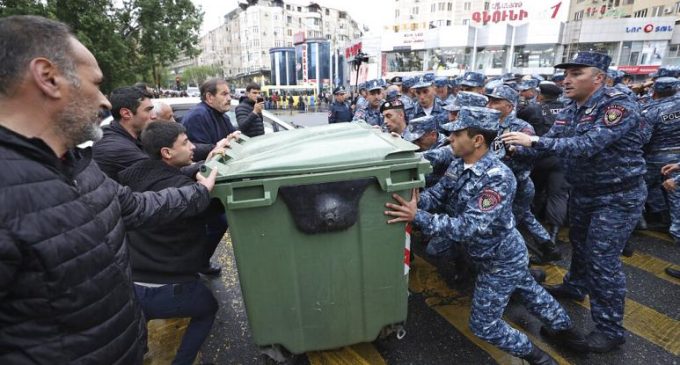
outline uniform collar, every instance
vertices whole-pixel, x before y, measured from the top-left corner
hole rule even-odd
[[[592,111],[599,101],[600,101],[605,90],[605,86],[602,86],[592,94],[590,98],[586,100],[586,102],[580,107],[582,108],[591,109]],[[576,105],[576,103],[573,104]]]
[[[493,163],[494,157],[490,150],[484,156],[470,167],[469,170],[473,172],[475,175],[480,176],[487,172]],[[464,162],[462,158],[458,158],[457,161],[458,166],[462,173],[464,170]]]

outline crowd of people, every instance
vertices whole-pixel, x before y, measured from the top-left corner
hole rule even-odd
[[[209,79],[199,87],[201,101],[177,123],[170,107],[141,84],[118,88],[106,96],[98,89],[104,77],[93,54],[61,23],[32,15],[0,18],[0,144],[0,197],[3,203],[0,231],[0,359],[2,363],[96,363],[141,364],[146,348],[146,321],[157,318],[191,317],[173,364],[192,364],[211,329],[219,304],[199,275],[219,275],[221,268],[210,260],[228,227],[222,204],[208,195],[215,183],[216,170],[206,176],[197,172],[203,161],[224,152],[241,134],[253,137],[264,134],[262,112],[267,102],[257,84],[249,84],[235,111],[237,129],[225,113],[231,108],[231,89],[224,79]],[[644,93],[620,85],[621,73],[609,71],[610,56],[594,52],[579,52],[574,60],[554,66],[564,71],[548,81],[539,76],[509,74],[492,79],[479,72],[468,72],[454,81],[428,74],[413,78],[369,81],[359,88],[361,95],[354,103],[346,101],[345,87],[335,88],[328,123],[360,121],[415,144],[434,167],[422,191],[414,190],[410,200],[397,195],[385,206],[388,223],[410,224],[424,235],[427,255],[454,262],[459,280],[475,280],[469,326],[476,336],[532,364],[556,364],[553,359],[501,318],[512,295],[544,323],[542,336],[580,352],[608,352],[624,343],[623,310],[626,286],[620,258],[635,226],[665,225],[676,242],[680,242],[680,123],[677,94],[679,70],[662,66]],[[572,252],[571,266],[561,285],[540,285],[545,275],[528,265],[561,259],[556,233],[568,225]],[[595,329],[587,335],[579,330],[556,298],[582,300],[588,294]],[[102,132],[100,124],[105,109],[114,119]],[[90,150],[75,147],[88,140],[96,141]],[[534,213],[547,222],[544,227]]]

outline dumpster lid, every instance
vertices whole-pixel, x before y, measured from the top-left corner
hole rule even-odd
[[[218,169],[218,181],[233,180],[256,177],[276,176],[333,171],[407,162],[419,161],[422,157],[415,153],[417,146],[366,124],[353,122],[311,127],[279,132],[251,138],[246,137],[238,143],[232,143],[225,156],[217,157],[206,163],[207,167]]]

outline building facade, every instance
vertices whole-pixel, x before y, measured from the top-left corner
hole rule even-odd
[[[345,11],[321,6],[316,2],[273,0],[249,0],[239,2],[239,7],[226,14],[222,25],[210,31],[201,38],[200,44],[202,52],[195,63],[199,65],[215,64],[222,68],[223,76],[235,85],[244,85],[249,82],[257,82],[264,85],[271,83],[272,62],[269,50],[285,47],[295,47],[295,34],[304,34],[307,39],[321,39],[326,41],[332,49],[343,47],[354,39],[360,38],[363,32],[358,23],[351,18]],[[181,74],[181,68],[174,64],[171,69]],[[331,60],[324,60],[329,65]]]

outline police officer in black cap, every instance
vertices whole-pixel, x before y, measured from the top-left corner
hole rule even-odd
[[[353,114],[349,102],[345,101],[346,94],[347,94],[344,86],[337,86],[333,92],[335,101],[330,105],[329,109],[328,120],[329,124],[343,122],[349,122],[353,119]]]

